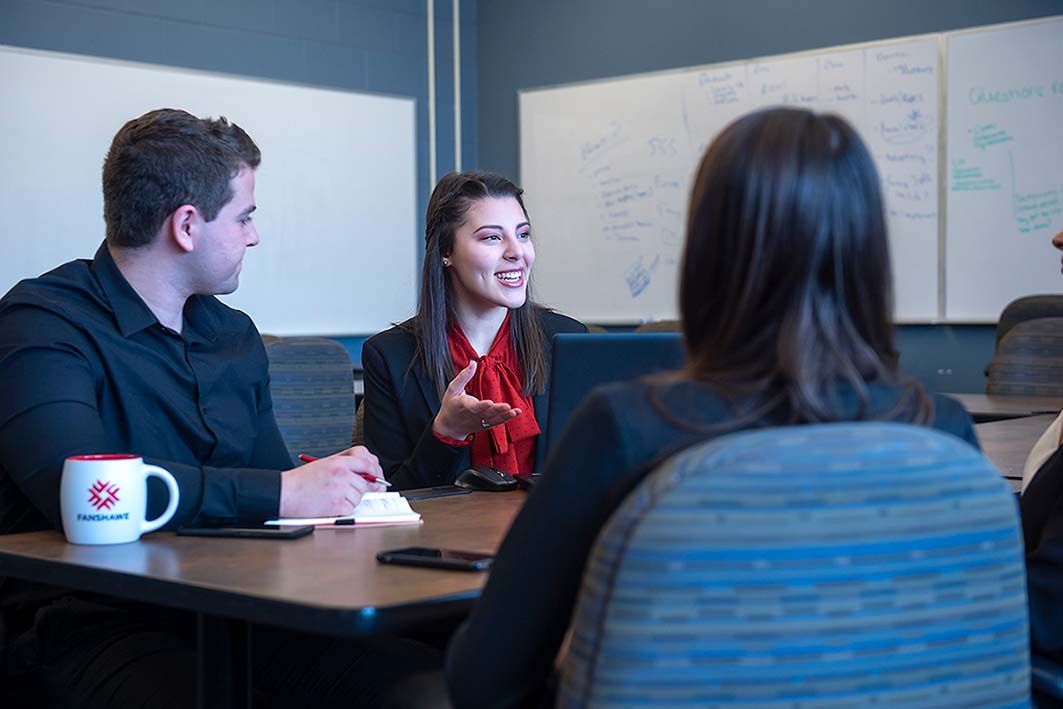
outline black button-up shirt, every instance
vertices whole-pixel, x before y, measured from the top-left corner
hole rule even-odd
[[[59,483],[66,456],[97,453],[134,453],[172,472],[180,487],[180,505],[168,527],[211,519],[260,520],[278,515],[281,470],[291,468],[291,460],[274,420],[268,380],[268,364],[259,333],[246,315],[209,296],[192,296],[184,308],[182,334],[164,327],[121,274],[104,243],[91,261],[77,259],[37,278],[20,282],[0,302],[0,534],[60,526]],[[165,487],[150,479],[148,513],[153,518],[165,508]]]

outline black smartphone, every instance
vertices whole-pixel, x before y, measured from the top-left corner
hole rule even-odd
[[[315,530],[312,525],[287,526],[260,524],[232,524],[206,527],[182,527],[177,529],[176,535],[183,536],[222,537],[277,539],[293,539],[310,535]]]
[[[421,547],[408,547],[399,549],[378,552],[377,556],[378,562],[456,570],[473,571],[481,571],[489,569],[495,556],[485,553]]]

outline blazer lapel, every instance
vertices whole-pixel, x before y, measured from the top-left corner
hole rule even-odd
[[[429,414],[429,420],[431,420],[441,408],[441,399],[437,391],[434,383],[423,366],[419,363],[413,367],[412,373],[417,382]]]
[[[533,397],[536,419],[541,431],[536,442],[536,453],[533,473],[542,473],[545,464],[547,435],[549,423],[548,417],[549,411],[550,385],[551,379],[549,369],[552,364],[552,343],[554,332],[548,325],[546,331],[546,360],[548,368],[546,382],[543,392]]]

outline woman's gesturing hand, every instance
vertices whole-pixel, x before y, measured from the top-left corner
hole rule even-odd
[[[487,429],[516,417],[521,413],[521,409],[512,407],[508,404],[478,399],[466,393],[465,388],[475,374],[478,364],[474,359],[469,365],[455,376],[443,394],[441,407],[433,422],[432,429],[438,435],[452,439],[461,440],[478,431]]]

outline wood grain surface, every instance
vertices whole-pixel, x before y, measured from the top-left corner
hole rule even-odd
[[[228,617],[338,635],[353,635],[376,632],[423,620],[467,611],[485,581],[486,573],[449,571],[380,564],[375,557],[378,551],[409,546],[427,546],[494,553],[526,496],[522,491],[503,493],[476,492],[468,495],[416,501],[411,504],[424,518],[423,524],[406,526],[318,529],[308,537],[292,540],[180,537],[168,532],[150,534],[135,543],[101,546],[72,545],[58,531],[0,536],[0,576],[9,576]]]
[[[1002,418],[1019,417],[1051,413],[1058,413],[1063,405],[1063,398],[1050,396],[1022,396],[955,393],[945,394],[961,402],[965,407],[976,419],[998,417]]]
[[[1012,482],[1021,481],[1023,467],[1030,451],[1038,439],[1056,417],[1051,414],[1047,414],[978,424],[974,427],[985,455],[1000,469],[1002,474]],[[1018,486],[1012,485],[1013,489],[1018,490]]]

